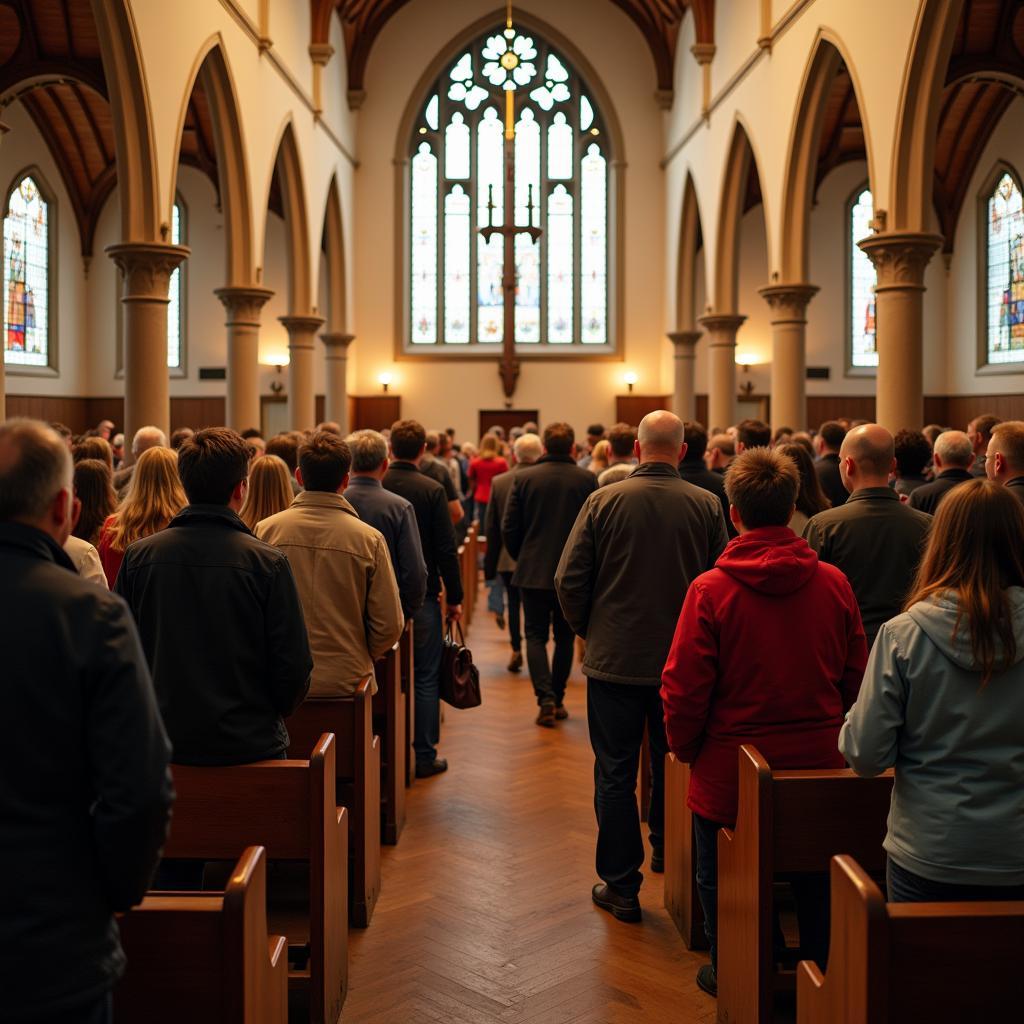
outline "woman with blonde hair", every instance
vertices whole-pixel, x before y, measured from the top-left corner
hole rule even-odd
[[[596,476],[600,476],[603,471],[609,467],[611,454],[611,448],[610,441],[606,438],[597,442],[592,451],[591,456],[591,461],[587,466]]]
[[[1024,508],[1012,492],[991,481],[976,478],[949,491],[937,511],[914,586],[902,613],[883,625],[872,648],[859,696],[840,734],[839,749],[859,776],[874,776],[894,766],[895,778],[886,840],[888,897],[893,902],[996,900],[1024,900],[1024,558]]]
[[[289,507],[294,497],[288,465],[277,455],[264,455],[251,462],[248,483],[248,491],[239,515],[242,520],[250,530],[254,530],[257,523]]]
[[[188,503],[177,469],[177,453],[170,448],[156,447],[143,451],[138,457],[125,498],[119,510],[108,518],[104,524],[98,546],[100,557],[109,586],[113,587],[127,548],[132,543],[163,530]]]

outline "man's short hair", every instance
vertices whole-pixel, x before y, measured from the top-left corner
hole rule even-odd
[[[986,445],[991,438],[992,434],[993,428],[1002,422],[999,417],[989,414],[982,414],[975,418],[968,426],[976,433],[981,436]]]
[[[437,452],[440,442],[438,431],[427,431],[425,437],[425,443],[426,451],[432,454]]]
[[[540,437],[534,433],[524,433],[517,438],[513,446],[514,453],[517,461],[524,464],[529,464],[537,461],[543,454],[543,445]]]
[[[833,420],[824,422],[819,429],[819,435],[824,443],[829,449],[839,451],[847,432],[841,423]]]
[[[399,420],[392,424],[390,441],[393,454],[396,458],[404,460],[416,460],[426,445],[426,432],[423,426],[416,420]]]
[[[922,475],[932,456],[932,450],[927,440],[921,432],[903,429],[895,435],[895,442],[894,453],[897,464],[897,469],[901,477]]]
[[[706,452],[709,440],[707,431],[703,424],[698,421],[685,421],[684,426],[684,442],[688,446],[684,462],[697,462],[701,460]]]
[[[633,456],[633,447],[637,437],[637,430],[629,424],[619,422],[613,425],[607,434],[613,455],[620,458]]]
[[[600,423],[593,423],[587,427],[587,433],[588,437],[596,437],[603,438],[605,434],[605,427]]]
[[[265,455],[275,455],[282,459],[288,467],[289,471],[292,476],[298,464],[298,441],[293,434],[287,432],[277,434],[265,442]]]
[[[771,526],[787,526],[792,513],[800,485],[799,471],[794,461],[780,452],[766,447],[756,447],[743,451],[731,464],[725,478],[725,490],[731,504],[737,508],[742,523],[749,529]]]
[[[257,428],[251,427],[243,430],[240,435],[243,439],[248,440],[254,438],[264,439],[261,431]]]
[[[187,427],[179,428],[172,432],[170,439],[170,448],[173,450],[179,450],[184,441],[193,436],[194,432],[192,428]]]
[[[44,422],[25,418],[13,418],[0,425],[0,522],[19,520],[35,521],[43,518],[56,495],[63,488],[71,488],[73,471],[71,455],[63,438]]]
[[[330,431],[321,431],[317,430],[299,447],[298,460],[304,489],[317,492],[337,492],[349,472],[352,462],[351,452],[347,444],[336,434]]]
[[[52,422],[48,424],[50,428],[67,441],[70,441],[73,437],[73,433],[71,429],[63,423],[57,422]]]
[[[235,487],[248,476],[249,452],[246,442],[233,430],[223,427],[203,428],[186,440],[178,451],[178,472],[190,504],[228,505]]]
[[[556,456],[570,456],[575,440],[574,429],[567,422],[554,422],[545,427],[543,435],[543,445],[546,452]]]
[[[350,434],[345,440],[351,455],[351,471],[359,473],[375,472],[387,458],[388,452],[387,442],[383,436],[375,430],[363,429]]]
[[[771,428],[760,420],[750,419],[743,419],[737,426],[737,440],[743,443],[746,448],[759,447],[768,447],[771,442]]]
[[[949,467],[966,469],[971,464],[973,453],[973,444],[965,432],[951,430],[943,433],[936,440],[934,448],[935,453],[944,465]]]
[[[335,436],[342,437],[342,433],[340,425],[334,421],[326,421],[317,425],[316,430],[318,432],[326,432],[334,434]]]
[[[1024,421],[1015,420],[1001,422],[992,429],[992,438],[996,445],[996,450],[1002,454],[1010,470],[1014,472],[1024,472]]]
[[[138,456],[143,451],[153,447],[168,447],[166,434],[159,428],[155,426],[145,426],[138,429],[133,437],[131,449],[133,455]]]
[[[732,437],[725,433],[718,433],[711,436],[707,443],[709,449],[718,449],[727,457],[731,458],[735,456],[735,443]]]

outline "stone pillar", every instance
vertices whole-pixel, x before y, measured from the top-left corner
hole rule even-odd
[[[325,420],[337,422],[340,426],[343,435],[349,434],[347,383],[347,351],[355,335],[338,332],[325,332],[320,335],[326,350],[326,375]]]
[[[191,252],[187,247],[157,243],[124,243],[108,246],[105,251],[121,271],[124,344],[124,431],[127,440],[126,453],[130,451],[131,438],[141,426],[156,425],[166,433],[170,431],[167,319],[170,275]]]
[[[736,334],[739,328],[746,320],[746,316],[731,314],[709,314],[698,319],[698,323],[704,328],[708,336],[708,347],[710,371],[708,415],[709,422],[706,426],[710,430],[714,427],[724,429],[734,423],[737,392],[735,362]]]
[[[287,398],[289,429],[294,430],[312,429],[316,424],[314,373],[313,359],[316,333],[325,322],[323,317],[307,315],[303,316],[287,316],[278,318],[289,333],[289,353],[288,394]]]
[[[858,244],[871,260],[876,270],[876,342],[879,360],[876,393],[876,421],[894,433],[903,428],[919,429],[923,421],[923,311],[924,273],[929,260],[942,244],[942,236],[915,232],[886,232],[864,238]]]
[[[226,425],[238,431],[253,427],[259,428],[261,420],[258,346],[260,315],[263,305],[275,294],[271,290],[259,287],[234,286],[215,289],[215,294],[225,307],[227,335],[227,372]]]
[[[668,336],[674,347],[674,381],[672,411],[685,422],[696,419],[696,400],[695,377],[696,344],[703,332],[695,330],[669,332]]]
[[[819,289],[815,286],[806,284],[784,284],[765,287],[758,291],[770,306],[773,341],[773,351],[771,373],[771,418],[773,427],[787,426],[800,431],[807,426],[806,398],[806,310],[809,302]]]

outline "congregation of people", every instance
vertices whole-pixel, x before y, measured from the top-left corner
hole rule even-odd
[[[0,866],[8,883],[0,923],[0,992],[12,1021],[109,1021],[111,988],[126,968],[113,915],[137,904],[150,886],[172,821],[171,765],[226,766],[287,757],[287,719],[306,698],[351,695],[412,622],[415,776],[442,775],[439,698],[446,626],[463,616],[464,579],[457,551],[473,522],[486,542],[481,568],[490,615],[509,640],[508,672],[530,676],[539,728],[554,730],[570,716],[565,699],[577,655],[586,684],[587,725],[595,759],[596,873],[592,902],[624,923],[642,920],[643,867],[664,871],[666,754],[689,765],[695,877],[711,954],[696,983],[717,993],[718,834],[737,823],[739,747],[752,743],[775,769],[851,769],[865,777],[896,769],[885,847],[890,901],[1024,900],[1024,423],[980,414],[965,429],[888,430],[877,424],[835,419],[811,433],[750,420],[710,429],[659,409],[634,426],[590,424],[582,438],[564,421],[492,429],[475,445],[410,419],[344,436],[336,423],[264,439],[257,430],[140,428],[129,441],[107,420],[79,438],[64,426],[17,418],[0,425],[0,638],[7,658],[2,689],[12,725],[0,772]],[[828,880],[811,874],[792,881],[802,955],[825,966],[828,950]],[[651,786],[646,850],[635,789],[645,736],[649,745]],[[162,886],[195,884],[161,868]]]

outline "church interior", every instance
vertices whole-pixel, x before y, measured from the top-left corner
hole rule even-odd
[[[832,420],[917,431],[930,424],[963,432],[976,417],[1024,418],[1024,4],[1014,0],[258,0],[0,0],[0,178],[4,240],[0,416],[65,424],[77,436],[108,420],[127,445],[141,428],[248,431],[266,438],[331,422],[342,436],[412,420],[474,446],[495,425],[569,423],[580,446],[590,424],[633,424],[662,409],[717,436],[744,420],[811,434]],[[893,777],[879,777],[831,837],[832,869],[833,952],[828,969],[772,963],[772,872],[804,871],[821,836],[808,826],[783,837],[719,834],[721,985],[717,1001],[694,977],[709,962],[694,871],[687,766],[672,758],[664,776],[666,866],[644,873],[642,925],[629,926],[593,907],[594,800],[585,675],[574,665],[558,730],[535,729],[529,680],[506,669],[508,643],[486,606],[484,522],[459,532],[465,632],[484,686],[479,710],[445,709],[439,732],[453,770],[435,779],[414,778],[412,673],[404,636],[360,705],[370,745],[350,721],[308,733],[338,733],[307,765],[327,774],[347,761],[346,815],[308,810],[305,776],[263,841],[231,846],[228,825],[201,795],[200,767],[176,777],[187,858],[249,858],[224,885],[224,903],[195,902],[208,916],[258,894],[210,955],[196,926],[162,922],[125,942],[131,995],[113,996],[116,1024],[170,1020],[172,1008],[202,1021],[510,1024],[991,1020],[942,935],[863,895],[886,866],[879,843]],[[764,764],[740,779],[741,815],[812,820],[843,793],[791,794]],[[1024,904],[1006,903],[998,917],[958,924],[995,960],[1024,939]],[[258,899],[282,880],[277,860],[315,863],[303,910],[273,914]],[[911,994],[894,995],[873,973],[888,942]],[[257,801],[258,776],[235,782],[218,781],[220,808]],[[746,945],[725,943],[725,906],[742,908]],[[368,801],[380,836],[352,845]],[[646,745],[636,791],[651,795]],[[298,913],[309,936],[297,947],[289,937]],[[797,913],[779,892],[787,936]],[[725,847],[740,866],[725,888]],[[1024,1001],[1012,977],[998,998]],[[360,771],[380,772],[360,798]]]

